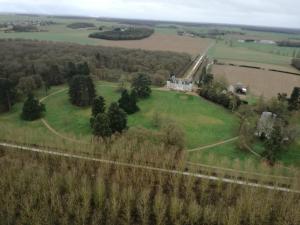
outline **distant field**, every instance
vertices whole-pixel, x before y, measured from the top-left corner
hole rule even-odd
[[[270,69],[284,71],[294,73],[299,73],[300,75],[300,70],[298,70],[294,67],[290,65],[282,65],[268,64],[256,62],[248,62],[236,60],[218,60],[218,62],[222,63],[238,65],[243,65],[248,66],[259,67],[263,69],[269,70]]]
[[[138,48],[148,50],[157,50],[168,51],[183,52],[188,53],[192,55],[197,55],[201,53],[208,47],[211,42],[210,40],[206,39],[195,38],[176,36],[178,35],[172,35],[155,33],[150,37],[142,40],[132,41],[104,41],[99,42],[100,45],[107,46],[119,47],[130,48]]]
[[[246,68],[234,67],[232,66],[214,65],[212,71],[216,78],[221,77],[225,77],[227,81],[231,84],[236,84],[238,81],[249,87],[251,94],[258,96],[263,95],[267,98],[276,97],[278,93],[285,93],[290,94],[295,86],[300,86],[300,76],[268,71]]]
[[[59,23],[57,24],[43,27],[43,29],[48,30],[48,32],[33,32],[11,33],[5,33],[0,30],[0,38],[19,38],[50,41],[67,42],[92,45],[98,45],[114,47],[133,48],[152,50],[171,51],[188,53],[194,56],[203,52],[207,47],[211,41],[207,39],[185,37],[181,37],[177,35],[176,29],[166,28],[159,27],[155,29],[155,34],[146,39],[137,41],[111,41],[88,38],[89,34],[97,31],[98,27],[103,26],[108,28],[121,26],[119,23],[113,22],[99,21],[95,19],[61,19],[49,17],[43,17],[44,20],[49,20]],[[78,22],[86,22],[95,24],[97,28],[81,29],[73,29],[66,27],[69,24]],[[0,16],[0,21],[18,20],[17,21],[35,19],[31,17],[15,16],[17,17],[9,16],[2,16]]]
[[[210,50],[208,54],[209,56],[217,59],[226,60],[236,60],[250,62],[256,62],[260,63],[276,65],[285,66],[289,66],[291,63],[292,57],[290,56],[276,55],[278,54],[269,53],[261,51],[250,49],[245,46],[243,47],[234,45],[234,42],[231,47],[229,43],[225,44],[225,42],[223,41],[218,41],[216,45],[212,48]]]
[[[274,44],[269,44],[251,43],[240,43],[236,41],[235,41],[233,45],[235,47],[247,48],[247,49],[256,51],[264,53],[268,53],[274,55],[289,57],[294,57],[294,54],[300,52],[300,48],[290,47],[281,47]]]
[[[186,37],[181,37],[176,35],[168,34],[162,34],[157,32],[150,37],[142,40],[128,41],[112,41],[96,39],[88,38],[88,35],[94,30],[81,29],[79,30],[67,28],[60,26],[55,26],[55,29],[50,32],[37,32],[15,33],[8,33],[0,32],[0,38],[21,38],[38,40],[59,41],[76,43],[83,44],[98,45],[114,47],[118,47],[140,49],[151,50],[168,51],[181,52],[188,53],[192,55],[197,55],[203,52],[207,47],[211,41],[207,39],[194,38]]]

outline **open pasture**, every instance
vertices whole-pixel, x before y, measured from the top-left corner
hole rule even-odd
[[[267,98],[277,97],[277,93],[287,93],[289,96],[293,90],[294,86],[300,86],[300,76],[270,71],[253,69],[249,68],[244,68],[231,66],[217,65],[213,65],[212,72],[216,78],[224,77],[230,84],[235,84],[239,82],[249,87],[250,93],[257,96],[261,96],[262,95]]]
[[[181,93],[153,90],[152,96],[148,99],[140,101],[138,104],[141,110],[137,113],[128,117],[128,123],[129,127],[142,127],[153,130],[157,130],[153,123],[153,118],[156,112],[162,120],[172,120],[182,128],[185,133],[187,148],[193,148],[213,143],[234,137],[236,135],[236,131],[238,124],[238,119],[228,111],[219,106],[204,100],[196,96],[191,96]],[[51,126],[58,131],[66,135],[70,134],[80,136],[84,138],[90,138],[92,134],[90,129],[89,120],[91,112],[90,108],[82,109],[71,105],[68,100],[67,90],[49,98],[45,102],[47,108],[46,119]],[[97,85],[97,93],[103,96],[106,100],[108,107],[110,103],[119,99],[120,93],[116,93],[116,88],[110,85]]]

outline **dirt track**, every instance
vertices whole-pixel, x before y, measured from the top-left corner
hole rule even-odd
[[[144,165],[135,164],[123,162],[114,161],[103,159],[68,153],[59,152],[36,148],[25,146],[18,145],[7,143],[0,143],[0,146],[8,149],[12,149],[22,151],[32,152],[36,153],[49,155],[54,156],[74,159],[100,163],[110,165],[121,167],[145,170],[173,175],[179,175],[188,177],[192,177],[209,180],[216,181],[250,187],[261,188],[274,191],[278,191],[290,193],[295,193],[299,194],[300,192],[299,190],[286,188],[284,187],[280,187],[276,185],[275,186],[267,184],[261,184],[256,182],[252,183],[246,180],[245,181],[241,180],[225,178],[216,176],[211,176],[199,173],[186,172],[182,171],[166,169]]]
[[[239,82],[249,87],[250,92],[254,95],[258,96],[263,95],[267,98],[276,97],[278,93],[286,93],[290,95],[294,87],[296,86],[300,87],[300,76],[292,75],[283,73],[253,69],[219,65],[214,65],[212,71],[212,72],[216,78],[225,77],[230,84],[235,84]]]
[[[194,56],[198,55],[206,50],[209,45],[210,45],[211,41],[207,39],[196,38],[165,34],[155,33],[150,37],[142,40],[128,41],[113,41],[101,40],[100,45],[107,46],[141,49],[150,50],[172,51],[177,52],[184,52],[190,54]]]

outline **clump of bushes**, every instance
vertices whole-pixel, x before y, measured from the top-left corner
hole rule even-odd
[[[214,80],[214,76],[211,74],[207,73],[206,69],[204,69],[200,77],[199,84],[200,86],[199,95],[204,98],[208,100],[221,105],[228,109],[232,110],[233,111],[237,110],[242,103],[241,99],[236,95],[233,93],[228,91],[227,88],[228,85],[226,81],[221,81],[223,80],[216,81]]]

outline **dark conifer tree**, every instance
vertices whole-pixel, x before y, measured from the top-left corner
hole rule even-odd
[[[73,62],[68,62],[67,66],[66,67],[66,75],[68,80],[69,80],[74,76],[78,74],[78,72],[76,66]]]
[[[139,111],[139,109],[137,105],[137,101],[136,92],[133,90],[130,95],[127,90],[124,90],[122,93],[122,95],[118,102],[119,102],[119,107],[123,109],[127,114],[132,114],[138,111]]]
[[[105,113],[105,100],[102,96],[98,96],[100,97],[94,99],[92,107],[92,116],[90,120],[91,127],[93,128],[95,119],[97,115],[101,113]]]
[[[124,89],[121,95],[121,97],[118,101],[120,109],[121,108],[127,113],[129,114],[130,110],[131,112],[130,107],[130,96],[128,92],[129,91],[125,89],[125,91]]]
[[[96,117],[99,113],[104,113],[105,111],[105,100],[102,96],[98,96],[100,97],[95,98],[93,102],[92,109],[92,116]]]
[[[81,75],[77,75],[73,77],[69,83],[69,94],[70,100],[73,105],[84,107],[92,104],[94,99],[96,95],[95,87],[92,79],[88,76]]]
[[[132,89],[136,92],[137,96],[137,97],[142,98],[146,98],[150,96],[151,92],[151,87],[150,89],[151,81],[151,80],[149,76],[145,74],[138,74],[133,80],[132,85]]]
[[[300,108],[300,87],[295,87],[293,91],[289,100],[289,110],[299,110]]]
[[[265,143],[266,150],[264,153],[271,164],[274,164],[276,158],[282,147],[282,143],[283,139],[282,134],[282,129],[279,125],[275,125],[271,134],[270,138],[267,139]]]
[[[87,62],[86,62],[79,64],[77,70],[79,75],[80,74],[84,75],[88,75],[90,74],[90,70]]]
[[[38,119],[42,116],[42,113],[45,112],[45,105],[39,102],[39,100],[35,98],[34,97],[32,94],[29,94],[28,97],[23,106],[21,117],[23,120],[32,121]]]
[[[113,133],[117,132],[121,133],[123,130],[127,128],[127,115],[125,111],[119,107],[117,103],[112,103],[109,108],[108,113],[108,115],[110,123],[110,127]]]
[[[93,125],[93,133],[95,136],[99,136],[104,138],[106,137],[110,137],[112,135],[112,131],[110,127],[110,121],[107,115],[108,114],[103,113],[99,113],[95,118]]]
[[[8,79],[2,78],[0,78],[0,112],[3,111],[10,111],[11,108],[14,103],[16,94],[15,87],[14,83]]]

